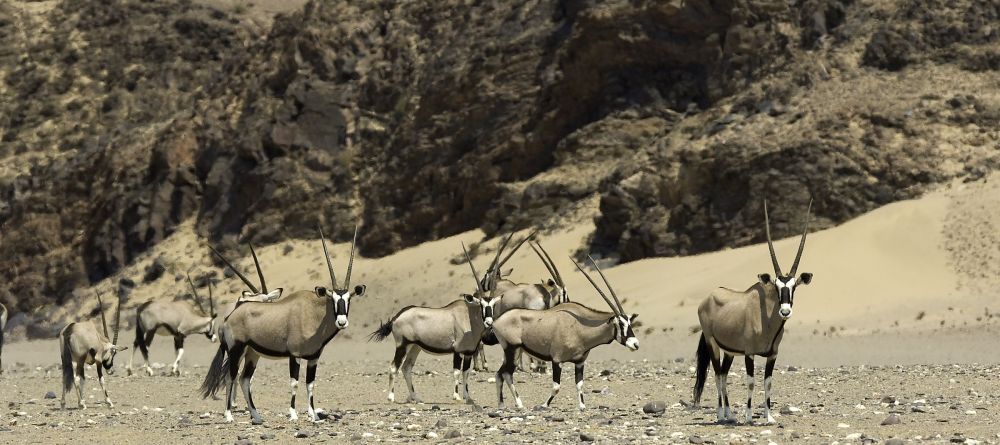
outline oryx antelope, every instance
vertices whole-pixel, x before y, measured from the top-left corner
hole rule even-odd
[[[501,316],[493,323],[493,331],[504,352],[504,361],[496,375],[498,407],[504,409],[503,385],[506,384],[514,398],[518,408],[523,408],[523,404],[514,386],[513,375],[516,368],[514,362],[516,350],[522,349],[532,356],[552,363],[553,390],[543,406],[549,406],[560,389],[561,365],[568,362],[573,363],[580,410],[585,409],[583,393],[584,364],[591,350],[597,346],[617,341],[631,350],[638,350],[639,343],[631,326],[638,314],[626,315],[620,301],[598,266],[591,257],[591,262],[600,274],[614,299],[614,304],[581,266],[574,261],[575,265],[589,280],[611,309],[611,313],[598,311],[574,302],[560,304],[545,310],[512,309]]]
[[[550,274],[550,278],[539,283],[517,283],[507,280],[500,280],[492,296],[501,300],[497,303],[496,318],[512,309],[525,309],[538,310],[547,309],[559,304],[569,301],[568,293],[564,282],[552,259],[539,243],[532,241],[529,245],[543,263]],[[529,369],[523,366],[523,353],[519,349],[516,355],[516,362],[519,370],[536,370],[544,372],[545,368],[543,362],[536,363],[535,359],[529,356]]]
[[[394,390],[395,376],[401,369],[409,391],[407,402],[419,402],[412,381],[412,369],[417,357],[422,350],[432,354],[453,354],[453,361],[455,384],[454,399],[473,403],[468,388],[468,373],[474,355],[481,347],[481,342],[486,329],[492,325],[495,300],[490,298],[488,291],[479,277],[463,242],[462,246],[476,283],[475,295],[463,294],[463,299],[456,300],[443,307],[435,308],[412,306],[405,307],[371,334],[369,341],[382,341],[392,333],[395,343],[395,353],[389,369],[389,386],[387,399],[391,402],[395,401]],[[459,390],[460,385],[464,390],[460,397]]]
[[[6,307],[0,302],[0,374],[4,373],[3,372],[2,359],[2,353],[4,341],[4,332],[6,325],[8,314]]]
[[[65,410],[66,400],[66,393],[72,390],[75,384],[78,393],[80,409],[86,409],[83,390],[85,379],[85,365],[95,364],[99,382],[104,393],[106,402],[110,408],[114,406],[108,394],[105,384],[104,370],[110,375],[114,373],[113,363],[116,353],[129,348],[117,346],[120,323],[121,302],[119,301],[115,311],[113,334],[109,335],[104,312],[103,301],[98,293],[99,309],[101,313],[102,331],[92,322],[72,322],[60,331],[59,338],[63,379],[63,386],[61,408]]]
[[[797,254],[788,275],[783,274],[776,257],[770,233],[766,201],[764,205],[765,228],[770,255],[775,275],[773,281],[769,274],[759,274],[759,282],[742,292],[723,288],[715,289],[699,306],[698,314],[702,331],[697,350],[696,382],[694,388],[694,406],[699,404],[707,376],[707,369],[710,361],[715,372],[718,395],[718,410],[717,417],[720,422],[733,420],[726,385],[728,372],[735,355],[744,355],[748,382],[748,395],[746,407],[746,422],[751,424],[753,415],[752,400],[754,384],[754,369],[753,356],[758,355],[766,358],[764,385],[765,398],[764,411],[767,423],[775,423],[770,411],[771,400],[772,374],[785,323],[791,317],[796,286],[810,284],[812,277],[811,273],[796,274],[805,244],[811,207],[810,200]]]
[[[314,407],[314,383],[319,358],[326,344],[347,327],[352,298],[363,296],[367,286],[359,285],[352,288],[350,283],[357,238],[356,226],[344,285],[338,285],[325,242],[325,238],[320,229],[321,241],[332,284],[330,289],[318,285],[313,291],[301,290],[269,303],[248,301],[238,305],[220,327],[220,346],[201,387],[201,394],[206,398],[215,394],[222,385],[228,383],[225,415],[226,421],[232,421],[232,407],[235,402],[235,386],[241,360],[245,362],[239,381],[254,425],[264,422],[252,402],[251,382],[260,356],[273,358],[288,357],[289,361],[291,396],[289,411],[290,419],[296,420],[295,400],[301,359],[307,360],[306,383],[309,401],[308,412],[311,421],[318,421],[320,412]]]
[[[132,364],[136,350],[140,351],[144,360],[144,369],[149,376],[153,376],[153,370],[149,365],[148,350],[156,334],[173,336],[176,358],[172,365],[170,375],[180,375],[179,365],[184,352],[184,341],[187,336],[195,334],[204,334],[213,344],[217,339],[215,327],[216,309],[211,282],[209,282],[209,306],[207,310],[202,304],[194,284],[188,274],[187,280],[192,292],[193,305],[186,301],[153,300],[142,304],[137,308],[134,343],[126,371],[130,377],[133,372]]]

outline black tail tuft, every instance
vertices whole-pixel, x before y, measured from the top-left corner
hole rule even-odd
[[[380,342],[389,336],[392,332],[392,325],[395,319],[390,319],[385,322],[381,323],[378,329],[371,333],[369,337],[369,342],[375,341]]]
[[[694,406],[697,406],[700,402],[702,394],[707,378],[707,371],[711,358],[711,353],[706,338],[702,332],[697,349],[696,379],[694,388],[693,399]]]
[[[63,331],[63,334],[60,339],[61,359],[63,382],[63,391],[68,392],[72,391],[74,382],[73,365],[73,360],[68,342],[69,340],[72,324]]]
[[[214,397],[218,391],[224,384],[228,383],[229,375],[226,371],[228,368],[228,359],[226,346],[225,342],[221,342],[218,352],[214,357],[209,369],[201,386],[200,391],[203,398]]]

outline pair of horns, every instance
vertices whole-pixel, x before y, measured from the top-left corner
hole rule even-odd
[[[548,270],[554,281],[560,286],[565,288],[565,285],[560,273],[556,267],[554,262],[538,241],[534,241],[529,244]]]
[[[463,241],[461,244],[466,258],[471,270],[474,280],[476,283],[476,287],[480,295],[485,296],[486,294],[483,283],[480,280],[467,249]]]
[[[261,289],[259,289],[245,276],[211,245],[208,246],[214,254],[240,278],[250,290],[257,294],[267,294],[268,292],[264,276],[257,257],[253,248],[252,244],[248,243],[253,258],[260,282]]]
[[[592,257],[588,254],[588,259],[598,272],[614,299],[614,304],[606,295],[588,273],[584,270],[582,266],[571,257],[570,258],[574,265],[581,271],[602,297],[617,316],[624,316],[625,312],[619,299],[603,273]]]
[[[199,309],[204,313],[214,317],[217,315],[216,313],[213,294],[213,286],[211,280],[209,280],[209,295],[210,311],[206,311],[203,305],[202,305],[200,296],[198,294],[196,287],[191,278],[189,273],[185,275],[187,275],[187,280],[190,286],[193,293],[193,298]]]
[[[318,228],[321,237],[321,241],[324,255],[330,276],[333,290],[341,289],[338,285],[331,259],[326,244],[325,235],[320,224]],[[355,254],[356,243],[359,226],[356,223],[352,244],[351,252],[347,271],[344,286],[342,289],[350,289],[350,282]]]
[[[795,276],[804,248],[808,231],[810,217],[811,207],[813,200],[811,198],[805,216],[804,227],[799,246],[795,259],[791,268],[789,276]],[[783,277],[774,249],[770,231],[767,207],[767,201],[764,199],[764,205],[765,227],[768,246],[772,263],[776,276]]]
[[[106,338],[112,338],[112,344],[117,346],[118,335],[119,337],[120,319],[121,301],[119,300],[115,313],[115,318],[113,332],[113,338],[108,332],[108,328],[104,312],[104,306],[100,293],[97,293],[97,297],[99,302],[99,307],[101,315],[101,319],[103,328],[103,332]]]
[[[537,230],[533,230],[529,235],[519,241],[507,255],[502,259],[500,259],[501,255],[515,234],[511,232],[500,245],[497,250],[495,257],[491,263],[483,280],[489,282],[492,289],[500,277],[500,272],[502,267],[519,249],[524,243],[534,238],[537,234]]]

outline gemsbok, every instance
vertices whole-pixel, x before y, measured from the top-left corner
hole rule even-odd
[[[6,307],[0,302],[0,374],[4,373],[3,372],[2,359],[2,353],[4,342],[4,331],[7,323],[8,313]]]
[[[803,231],[796,256],[788,275],[782,273],[774,249],[770,233],[766,200],[764,206],[765,230],[771,259],[775,275],[774,280],[767,273],[758,275],[759,282],[742,292],[723,288],[716,289],[699,305],[698,314],[702,332],[697,349],[697,363],[693,402],[695,406],[699,404],[707,377],[707,369],[710,362],[713,366],[718,394],[718,422],[734,421],[730,407],[727,388],[727,376],[735,355],[744,355],[748,382],[748,395],[746,407],[746,423],[752,423],[753,415],[752,399],[754,386],[754,355],[766,357],[764,381],[764,412],[767,423],[775,423],[770,411],[771,402],[772,374],[786,321],[791,318],[796,286],[810,284],[813,274],[806,272],[796,277],[808,230],[811,201],[806,213]]]
[[[349,325],[348,317],[352,299],[364,296],[366,285],[357,285],[352,289],[350,284],[358,230],[356,225],[345,281],[342,286],[338,284],[321,229],[321,241],[332,284],[330,289],[320,286],[311,291],[301,290],[271,302],[247,301],[237,306],[220,327],[220,347],[201,386],[201,393],[204,398],[214,396],[223,384],[227,384],[225,420],[232,422],[232,407],[235,402],[235,384],[240,362],[245,361],[239,381],[254,425],[264,421],[257,411],[252,398],[251,383],[260,356],[289,359],[291,397],[289,420],[298,420],[295,403],[301,359],[307,360],[306,380],[309,418],[314,422],[320,420],[320,410],[315,409],[314,384],[318,362],[326,344]]]
[[[424,351],[433,354],[453,354],[455,387],[453,398],[473,404],[468,388],[468,374],[473,357],[481,347],[481,342],[486,329],[492,325],[495,300],[490,298],[489,290],[484,287],[484,280],[480,280],[463,242],[462,246],[476,285],[475,295],[467,294],[443,307],[435,308],[408,306],[403,308],[370,335],[369,341],[382,341],[392,333],[395,343],[395,353],[389,369],[389,386],[387,399],[391,402],[395,401],[394,390],[395,376],[401,369],[409,391],[407,402],[419,402],[412,381],[412,369],[419,352]],[[459,395],[460,385],[463,389],[463,394]]]
[[[551,394],[543,406],[549,407],[560,388],[562,363],[573,362],[580,409],[586,409],[583,393],[584,365],[591,350],[598,346],[616,341],[633,351],[638,349],[639,343],[631,326],[638,314],[627,315],[612,287],[594,260],[590,259],[614,299],[614,304],[583,268],[574,261],[577,268],[583,273],[613,311],[611,313],[598,311],[575,302],[564,303],[545,310],[513,309],[500,316],[493,324],[492,329],[504,352],[504,361],[496,375],[498,407],[504,409],[503,385],[506,384],[515,400],[517,408],[523,408],[523,404],[514,386],[513,374],[516,369],[514,361],[516,350],[521,349],[538,359],[551,362],[553,385]]]
[[[85,380],[85,365],[95,364],[98,379],[105,396],[105,401],[110,409],[114,407],[105,385],[104,370],[110,375],[114,373],[114,358],[117,352],[127,350],[128,346],[122,347],[117,346],[120,321],[121,301],[117,306],[115,312],[113,334],[109,335],[104,312],[103,301],[98,293],[99,307],[103,331],[99,331],[96,325],[92,322],[74,322],[69,324],[60,331],[59,338],[63,379],[62,399],[60,403],[62,410],[66,407],[66,393],[72,390],[75,384],[78,393],[80,409],[86,409],[83,388]]]
[[[133,373],[132,364],[136,350],[140,351],[144,360],[144,369],[149,376],[153,376],[153,371],[149,364],[148,350],[156,334],[173,336],[176,357],[172,365],[170,375],[180,376],[179,364],[184,353],[184,342],[187,335],[204,334],[213,344],[217,339],[215,327],[216,310],[211,281],[209,281],[209,309],[203,306],[194,283],[188,274],[187,280],[192,292],[193,305],[186,301],[153,300],[140,305],[137,310],[133,348],[126,370],[130,377]]]

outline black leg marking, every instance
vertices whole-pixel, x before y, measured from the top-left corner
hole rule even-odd
[[[307,365],[306,378],[307,387],[310,389],[309,394],[309,404],[311,412],[315,412],[314,398],[312,392],[313,385],[315,380],[317,365],[311,363]]]
[[[237,343],[228,351],[228,360],[230,383],[227,390],[226,411],[227,413],[232,412],[234,395],[233,392],[237,383],[237,376],[239,372],[239,365],[245,351],[245,345]]]
[[[291,389],[292,395],[291,393],[290,409],[293,413],[295,409],[297,392],[296,390],[300,372],[300,364],[298,360],[294,358],[289,358],[289,372],[290,378],[293,383],[290,383]]]
[[[174,336],[174,345],[175,351],[184,347],[184,342],[185,338],[184,336],[176,335],[178,336]]]
[[[584,376],[584,363],[576,363],[575,366],[575,379],[579,398],[579,402],[581,409],[585,406],[582,388]]]
[[[747,407],[749,410],[752,406],[752,402],[754,373],[754,360],[752,355],[745,355],[745,361],[746,371],[748,378],[749,382],[748,384],[749,390],[747,402]]]
[[[552,361],[552,374],[553,388],[552,393],[546,402],[544,406],[550,406],[555,397],[558,392],[561,381],[561,364]]]
[[[773,356],[767,359],[765,367],[765,375],[764,377],[766,382],[771,378],[776,360]],[[768,409],[772,408],[771,407],[771,403],[770,392],[769,390],[765,402]]]

